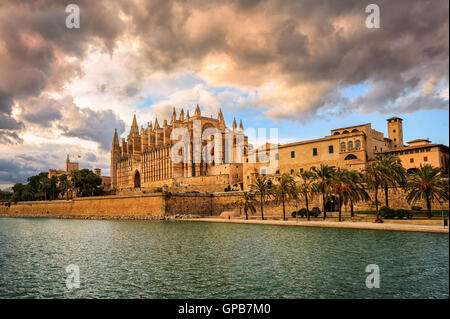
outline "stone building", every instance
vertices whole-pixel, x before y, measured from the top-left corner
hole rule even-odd
[[[127,139],[123,138],[119,144],[117,130],[113,137],[111,156],[111,177],[112,187],[119,191],[129,189],[147,189],[152,190],[163,187],[178,189],[209,191],[222,191],[228,186],[242,183],[242,157],[247,151],[247,139],[243,134],[243,125],[241,121],[238,129],[235,119],[232,129],[228,129],[225,124],[222,112],[219,111],[217,118],[202,116],[198,104],[194,115],[185,114],[183,109],[178,116],[174,108],[170,121],[170,125],[166,119],[161,126],[156,118],[154,123],[148,123],[148,127],[139,129],[135,115]],[[184,147],[177,148],[180,144]]]
[[[387,118],[388,138],[381,132],[373,130],[370,123],[331,130],[331,134],[323,138],[280,145],[268,144],[252,151],[244,158],[243,173],[243,181],[244,189],[248,189],[249,185],[253,183],[260,174],[266,175],[279,174],[298,174],[314,166],[318,167],[322,164],[332,165],[336,167],[359,170],[363,170],[369,163],[375,159],[377,154],[392,152],[399,156],[405,169],[416,168],[423,164],[428,163],[434,166],[448,169],[449,152],[447,146],[439,144],[430,144],[422,140],[409,141],[409,146],[403,145],[403,128],[402,119],[398,117]]]
[[[440,167],[448,172],[449,166],[449,147],[441,144],[432,144],[429,139],[417,139],[406,143],[409,145],[389,150],[385,153],[392,153],[398,156],[400,159],[404,168],[409,172],[413,171],[424,164],[429,164],[435,167]]]

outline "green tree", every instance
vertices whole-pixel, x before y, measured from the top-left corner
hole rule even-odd
[[[245,215],[247,221],[248,219],[248,214],[249,210],[252,214],[254,214],[256,213],[256,209],[255,207],[256,203],[255,194],[251,192],[244,192],[242,197],[241,201]]]
[[[428,214],[428,218],[432,218],[431,207],[432,201],[448,200],[449,198],[448,178],[443,176],[441,169],[427,164],[423,166],[421,165],[410,177],[407,183],[407,192],[408,190],[407,199],[408,203],[412,203],[421,200],[425,200]]]
[[[347,175],[345,171],[341,169],[337,169],[333,175],[330,183],[331,193],[338,199],[338,203],[339,221],[343,220],[342,219],[342,205],[348,202],[350,195],[351,191],[350,184],[347,178]]]
[[[264,219],[264,214],[263,212],[265,200],[271,198],[273,193],[272,181],[265,176],[261,176],[263,177],[258,177],[254,183],[250,185],[250,189],[256,193],[260,198],[260,203],[261,217],[263,221]]]
[[[59,187],[61,194],[65,194],[66,196],[66,200],[68,200],[69,191],[71,190],[73,186],[71,180],[69,180],[66,174],[62,174],[64,175],[59,176],[58,181]]]
[[[76,188],[81,197],[92,196],[101,194],[101,189],[97,186],[100,186],[102,181],[100,177],[88,169],[84,169],[80,170],[75,170],[71,172],[71,178],[74,188]]]
[[[374,198],[376,210],[376,222],[382,222],[379,215],[378,202],[378,190],[383,182],[385,177],[383,169],[379,163],[375,161],[367,166],[365,170],[364,177],[366,183],[368,187],[374,191]]]
[[[377,157],[376,161],[379,164],[384,176],[382,183],[384,188],[385,196],[385,206],[389,207],[389,187],[405,186],[406,178],[406,171],[402,165],[399,157],[395,155],[390,153],[385,153],[387,154],[382,154]]]
[[[314,174],[310,171],[304,171],[299,174],[298,177],[300,177],[300,181],[297,182],[297,192],[303,196],[305,200],[307,219],[309,221],[310,221],[309,200],[311,198],[313,191],[313,180]]]
[[[283,214],[283,220],[286,220],[285,205],[286,200],[288,200],[296,197],[295,186],[295,182],[292,176],[287,174],[282,174],[281,176],[277,177],[276,183],[274,185],[273,193],[275,198],[278,202],[280,201],[282,202]]]
[[[319,168],[315,167],[312,167],[313,179],[313,186],[314,192],[322,196],[323,214],[324,212],[323,218],[325,221],[326,217],[326,202],[329,196],[330,190],[330,184],[334,174],[336,170],[334,165],[332,166],[321,164]]]
[[[348,203],[350,207],[351,217],[354,218],[354,204],[360,201],[366,201],[371,199],[365,188],[365,186],[363,183],[363,179],[361,174],[355,170],[346,170],[345,173],[347,182],[347,186],[346,188],[349,192],[347,196],[348,200]]]

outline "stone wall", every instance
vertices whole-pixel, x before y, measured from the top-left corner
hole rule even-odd
[[[186,215],[209,216],[216,216],[225,211],[241,211],[241,198],[242,192],[218,192],[216,193],[171,193],[141,194],[125,196],[107,196],[91,198],[77,198],[67,201],[63,200],[34,202],[20,202],[9,207],[0,206],[0,215],[39,216],[85,218],[93,217],[118,218],[126,218],[141,217]],[[390,207],[410,209],[411,205],[406,202],[404,191],[391,189],[389,193]],[[272,200],[266,203],[264,209],[265,216],[279,216],[283,213],[281,204]],[[292,201],[286,203],[286,212],[288,216],[295,210],[305,207],[304,199],[296,202]],[[355,211],[375,210],[371,202],[355,203]],[[322,208],[320,197],[315,195],[309,202],[310,209],[315,206]],[[384,205],[384,192],[380,190],[379,195],[380,207]],[[440,210],[441,206],[437,203],[433,203],[432,210]],[[423,201],[413,205],[421,206],[423,211],[427,208]],[[343,213],[350,212],[349,206],[344,206]],[[444,205],[444,210],[449,210],[448,200]],[[257,216],[260,216],[259,204],[257,202]]]

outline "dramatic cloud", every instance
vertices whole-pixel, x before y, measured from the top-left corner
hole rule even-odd
[[[135,111],[142,124],[158,116],[161,121],[171,115],[172,107],[193,109],[198,102],[208,114],[216,114],[219,107],[230,113],[251,109],[277,121],[296,121],[301,123],[319,117],[327,119],[349,113],[403,114],[419,110],[448,109],[448,72],[449,64],[448,15],[449,3],[444,0],[379,0],[381,29],[368,29],[365,25],[367,3],[356,0],[263,0],[259,1],[223,0],[114,0],[80,0],[76,2],[81,10],[81,29],[66,29],[65,1],[55,0],[28,1],[5,0],[0,3],[0,143],[21,148],[20,144],[55,141],[90,145],[85,153],[93,151],[98,160],[105,160],[104,153],[109,150],[115,127],[123,134]],[[368,86],[368,90],[354,99],[341,94],[343,89],[363,84]],[[98,143],[100,149],[92,151],[90,142]]]

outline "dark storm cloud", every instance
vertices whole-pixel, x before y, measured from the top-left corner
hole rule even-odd
[[[38,98],[30,98],[20,103],[20,106],[24,114],[22,118],[26,121],[39,125],[43,127],[49,127],[55,120],[59,120],[62,116],[60,111],[63,105],[57,101],[42,96]]]
[[[84,56],[89,45],[93,45],[112,52],[114,48],[117,36],[121,33],[123,26],[118,16],[120,12],[116,4],[109,1],[93,1],[81,0],[77,2],[81,9],[83,28],[70,30],[65,27],[65,20],[67,15],[65,11],[66,2],[57,0],[39,1],[6,1],[0,3],[0,115],[7,117],[11,115],[12,105],[15,100],[39,96],[42,91],[48,88],[58,89],[68,80],[74,76],[80,75],[78,60]],[[45,114],[28,116],[29,121],[52,120]],[[79,59],[73,59],[69,62],[67,57]]]
[[[29,166],[24,164],[23,162],[13,161],[9,159],[0,159],[0,179],[1,183],[6,184],[25,183],[27,182],[27,178],[40,172],[40,170],[34,167]]]
[[[369,29],[365,28],[365,3],[359,0],[329,0],[199,1],[156,0],[152,1],[76,1],[81,9],[81,29],[69,30],[64,27],[66,2],[56,1],[11,1],[0,4],[0,92],[7,92],[7,98],[0,96],[0,111],[10,117],[12,101],[37,96],[47,88],[58,88],[73,76],[82,76],[77,59],[67,62],[66,57],[84,58],[90,44],[113,54],[117,41],[121,35],[134,36],[140,45],[136,55],[141,67],[136,70],[136,79],[130,79],[130,85],[121,94],[136,96],[140,89],[138,82],[154,71],[184,71],[201,72],[208,58],[217,54],[220,62],[226,57],[229,61],[223,74],[215,74],[214,83],[258,88],[272,82],[278,83],[285,92],[271,92],[254,103],[269,109],[271,118],[297,119],[303,114],[313,115],[329,106],[330,95],[342,103],[342,111],[381,112],[411,112],[423,108],[448,108],[448,102],[437,94],[436,88],[430,87],[431,94],[415,94],[433,78],[436,84],[448,86],[448,0],[380,0],[376,2],[381,10],[381,29]],[[348,101],[338,94],[340,89],[359,83],[371,83],[373,90],[354,101]],[[298,93],[297,87],[312,92],[306,97]],[[91,136],[82,130],[75,133],[81,136]],[[35,121],[46,117],[42,114]]]
[[[80,108],[74,104],[72,99],[69,97],[56,101],[51,99],[52,103],[60,105],[61,117],[59,121],[57,121],[57,127],[62,131],[64,136],[73,137],[98,142],[101,149],[105,151],[110,151],[115,128],[120,136],[125,130],[125,123],[111,110],[101,110],[97,111],[87,108]]]

